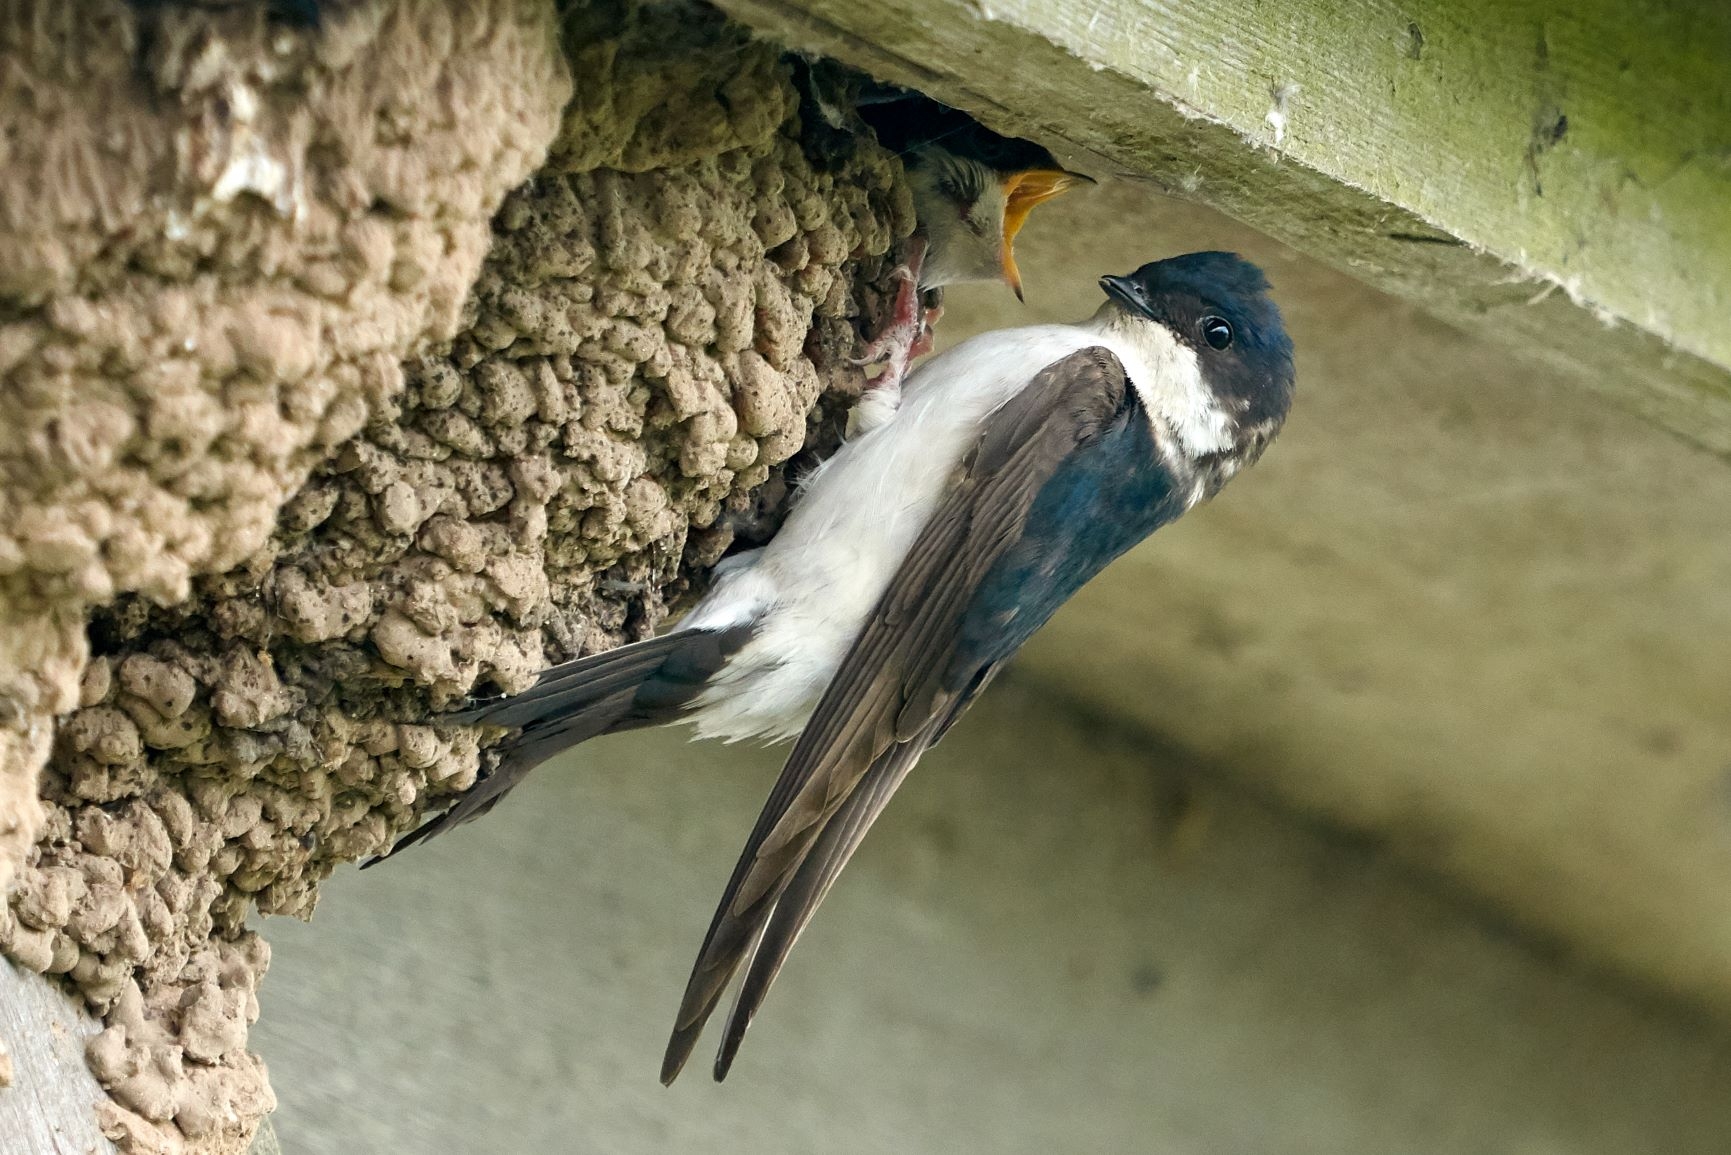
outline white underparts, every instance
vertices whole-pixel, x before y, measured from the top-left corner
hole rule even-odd
[[[1231,424],[1207,392],[1196,356],[1159,325],[1105,310],[1086,324],[1034,326],[982,334],[927,360],[906,379],[898,398],[865,396],[851,439],[801,483],[791,514],[771,542],[746,560],[732,562],[679,628],[724,628],[752,621],[755,633],[694,701],[688,718],[699,736],[731,739],[793,736],[802,728],[812,708],[954,477],[955,467],[978,437],[983,423],[1048,365],[1089,346],[1105,346],[1119,358],[1153,419],[1158,449],[1200,499],[1204,487],[1194,465],[1197,458],[1230,445]]]
[[[845,435],[846,440],[851,441],[886,424],[898,411],[901,400],[901,386],[899,382],[870,386],[848,413]]]

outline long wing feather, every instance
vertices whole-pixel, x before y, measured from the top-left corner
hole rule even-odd
[[[776,902],[763,931],[751,953],[749,966],[726,1024],[713,1071],[717,1082],[725,1078],[746,1032],[797,939],[809,923],[834,882],[896,790],[932,742],[938,728],[935,723],[914,738],[894,745],[879,758],[827,823]]]
[[[893,789],[954,715],[947,708],[958,695],[943,686],[954,652],[956,631],[973,593],[996,559],[1014,542],[1040,488],[1066,458],[1094,440],[1127,400],[1123,367],[1109,351],[1094,346],[1048,366],[986,424],[956,483],[929,520],[824,694],[775,785],[726,888],[690,977],[663,1064],[664,1083],[676,1077],[730,979],[766,940],[774,948],[738,1009],[723,1056],[727,1061],[795,938]],[[791,903],[781,908],[809,856],[826,836],[830,839]],[[860,803],[849,804],[868,775],[872,784]],[[848,819],[833,837],[826,834],[845,807]]]

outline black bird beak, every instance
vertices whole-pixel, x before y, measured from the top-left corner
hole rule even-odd
[[[1115,300],[1130,310],[1150,319],[1155,319],[1149,302],[1141,285],[1130,278],[1116,275],[1107,275],[1100,278],[1100,286],[1107,296]]]

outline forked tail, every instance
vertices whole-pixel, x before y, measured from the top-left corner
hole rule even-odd
[[[397,841],[388,855],[367,861],[363,869],[449,828],[482,816],[541,762],[590,738],[606,733],[655,725],[673,720],[753,633],[750,623],[719,631],[693,629],[676,631],[547,669],[532,687],[520,694],[484,702],[436,719],[439,724],[485,725],[519,731],[503,745],[497,765],[449,807]]]

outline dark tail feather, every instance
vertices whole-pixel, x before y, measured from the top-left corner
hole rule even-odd
[[[882,756],[831,818],[770,911],[767,922],[747,956],[746,972],[727,1020],[712,1072],[718,1083],[726,1077],[745,1034],[794,945],[885,805],[929,746],[935,725],[912,741],[896,746]]]
[[[524,693],[479,704],[436,720],[441,723],[474,724],[517,729],[521,732],[509,739],[496,766],[447,809],[398,840],[387,855],[368,860],[363,869],[446,830],[483,815],[540,763],[571,747],[602,734],[670,721],[751,636],[752,626],[742,625],[725,631],[682,630],[553,667]]]
[[[744,1034],[792,946],[891,795],[929,745],[938,726],[929,725],[907,742],[892,746],[863,771],[854,790],[841,801],[826,809],[778,850],[766,850],[762,835],[756,836],[757,850],[747,850],[729,883],[690,978],[663,1060],[661,1081],[669,1085],[685,1066],[705,1025],[742,965],[748,971],[729,1016],[713,1073],[718,1082],[726,1076]],[[767,885],[755,894],[745,888],[753,874],[766,876]]]
[[[544,671],[533,686],[518,694],[480,702],[438,719],[441,723],[490,725],[505,728],[524,728],[553,714],[568,715],[573,711],[625,688],[634,688],[656,673],[674,655],[688,647],[703,648],[723,635],[695,630],[674,632],[568,662]]]

